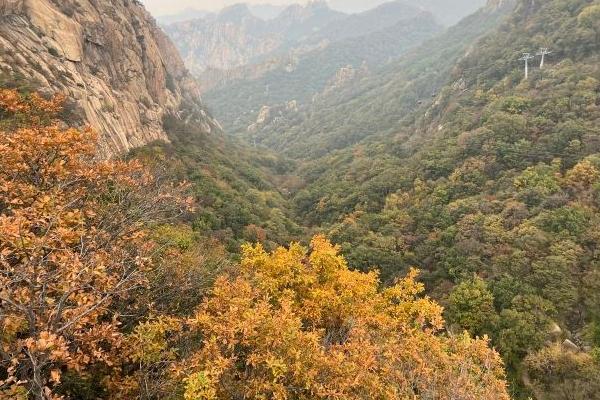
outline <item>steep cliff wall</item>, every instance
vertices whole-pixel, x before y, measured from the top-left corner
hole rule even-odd
[[[101,133],[101,152],[108,156],[122,153],[155,140],[169,140],[163,128],[163,117],[169,114],[192,120],[208,132],[218,132],[220,127],[203,108],[198,88],[186,69],[176,49],[140,3],[134,0],[0,0],[0,71],[5,74],[17,74],[35,81],[45,90],[65,92],[74,102],[82,123],[87,124]]]
[[[206,69],[211,68],[226,70],[248,64],[256,58],[272,52],[281,46],[285,38],[283,34],[270,28],[269,23],[253,15],[247,5],[240,4],[226,8],[220,14],[207,16],[203,18],[184,21],[165,26],[165,30],[178,45],[180,51],[188,67],[194,73],[202,74]]]

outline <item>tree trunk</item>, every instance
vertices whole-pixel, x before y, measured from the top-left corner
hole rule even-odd
[[[29,355],[31,361],[32,367],[32,374],[33,376],[30,382],[30,392],[35,400],[47,400],[48,398],[45,393],[44,389],[46,385],[45,384],[40,363],[33,354]]]

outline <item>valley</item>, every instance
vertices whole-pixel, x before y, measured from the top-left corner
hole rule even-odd
[[[222,400],[235,399],[335,399],[600,400],[600,5],[597,0],[329,1],[286,5],[235,4],[216,12],[193,9],[154,18],[140,2],[126,0],[10,0],[0,4],[0,338],[0,400],[117,399]]]
[[[356,38],[345,38],[299,56],[294,68],[276,67],[255,75],[244,73],[205,91],[205,98],[228,133],[259,149],[275,152],[293,161],[295,180],[278,188],[286,194],[298,224],[331,237],[354,268],[367,271],[374,265],[389,284],[415,265],[422,269],[429,294],[446,306],[451,328],[489,336],[500,351],[511,375],[513,396],[525,398],[535,391],[540,399],[554,398],[540,392],[558,390],[558,383],[538,364],[543,357],[548,369],[569,355],[553,347],[565,342],[590,349],[589,332],[595,331],[597,305],[589,302],[596,287],[595,240],[582,244],[597,227],[598,206],[589,200],[597,178],[571,186],[573,177],[581,173],[597,176],[598,94],[598,43],[592,25],[586,25],[585,9],[596,7],[584,1],[557,2],[492,1],[450,28],[434,27],[425,32],[427,18],[435,18],[435,7],[415,19],[409,8],[398,10],[398,19],[407,14],[408,20]],[[549,47],[553,50],[542,69],[530,64],[529,79],[524,79],[522,54]],[[595,387],[584,385],[575,398],[594,398]],[[539,376],[540,386],[522,380],[525,372]],[[387,35],[397,38],[391,47],[384,44]],[[551,325],[561,333],[549,334]],[[355,18],[368,20],[368,12]],[[393,15],[383,6],[378,11]],[[413,32],[408,37],[398,28]]]

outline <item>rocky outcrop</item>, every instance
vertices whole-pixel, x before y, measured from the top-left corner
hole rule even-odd
[[[282,45],[283,35],[269,29],[267,22],[254,16],[246,5],[240,4],[225,9],[217,15],[210,15],[204,18],[170,24],[164,28],[172,39],[176,42],[188,68],[196,74],[201,74],[208,69],[227,70],[248,64],[255,58],[270,53]]]
[[[107,156],[122,153],[156,140],[169,140],[163,126],[163,118],[169,114],[192,120],[208,132],[219,132],[219,125],[204,111],[197,86],[185,67],[176,49],[140,3],[134,0],[0,0],[0,71],[4,74],[15,74],[36,82],[42,90],[50,92],[63,92],[71,99],[83,124],[89,125],[101,134],[100,151]]]
[[[345,86],[350,84],[356,80],[368,75],[369,71],[368,65],[364,62],[359,68],[355,68],[353,65],[348,65],[339,69],[336,73],[335,76],[330,79],[323,91],[320,95],[317,95],[317,97],[326,96],[337,91]],[[312,99],[315,101],[315,98]]]
[[[275,125],[279,123],[294,114],[298,114],[299,110],[297,101],[293,100],[274,106],[264,106],[260,109],[255,122],[246,128],[249,133],[254,133],[268,125]]]

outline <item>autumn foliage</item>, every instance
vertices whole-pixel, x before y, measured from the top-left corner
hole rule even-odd
[[[441,307],[422,294],[424,287],[418,282],[416,269],[388,288],[382,288],[377,272],[363,273],[350,270],[337,248],[319,235],[312,240],[310,252],[298,244],[267,253],[261,245],[245,245],[240,267],[226,269],[220,251],[197,245],[196,234],[184,226],[164,224],[164,218],[187,205],[174,187],[162,185],[137,162],[97,160],[95,135],[90,131],[63,127],[55,118],[63,103],[60,97],[49,99],[2,90],[0,94],[0,114],[3,121],[0,141],[0,399],[176,399],[195,400],[238,399],[508,399],[502,363],[486,340],[445,333]],[[225,271],[205,298],[205,288],[219,271]]]
[[[153,243],[146,238],[145,226],[160,215],[161,205],[171,201],[171,195],[157,191],[149,193],[155,187],[153,178],[136,162],[100,161],[94,159],[96,147],[95,135],[88,130],[64,129],[52,118],[61,109],[62,97],[46,100],[37,95],[23,97],[15,91],[1,90],[0,95],[0,110],[7,129],[0,133],[0,268],[0,398],[17,398],[56,399],[55,390],[65,372],[85,376],[91,368],[100,365],[116,369],[123,343],[119,315],[112,307],[115,302],[125,299],[130,291],[145,284],[144,272],[148,269]]]
[[[190,322],[191,331],[202,339],[202,348],[180,366],[179,371],[186,378],[185,400],[237,399],[474,399],[508,399],[501,362],[498,354],[488,348],[487,340],[472,339],[465,335],[449,336],[443,333],[442,308],[427,297],[420,297],[424,287],[416,281],[417,273],[415,269],[392,287],[380,289],[377,272],[363,273],[349,270],[344,259],[324,237],[317,236],[312,241],[310,254],[298,244],[267,254],[260,245],[244,247],[240,276],[218,279],[211,297],[205,301]]]

